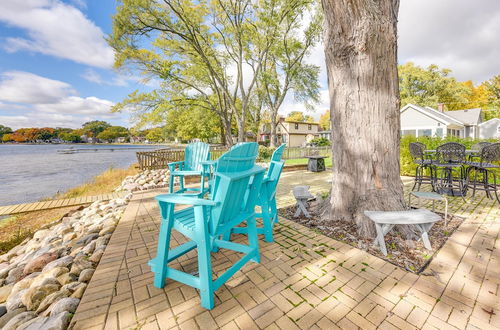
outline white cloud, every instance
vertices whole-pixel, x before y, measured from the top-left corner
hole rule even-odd
[[[53,127],[57,126],[78,127],[84,122],[98,118],[116,119],[122,115],[109,112],[114,102],[93,96],[83,97],[76,95],[76,91],[67,83],[60,81],[49,79],[26,72],[13,71],[0,74],[3,78],[0,82],[0,110],[14,112],[19,115],[9,116],[0,114],[0,123],[15,128],[26,127],[49,126]]]
[[[498,36],[500,32],[500,0],[484,0],[479,3],[467,0],[403,0],[400,5],[398,28],[398,55],[400,64],[411,60],[418,65],[426,67],[431,64],[436,64],[441,67],[452,69],[452,75],[459,80],[472,80],[477,84],[500,73],[500,44]],[[306,62],[321,66],[320,81],[323,87],[327,89],[327,76],[325,64],[324,45],[319,43],[312,51]]]
[[[98,83],[96,84],[103,85],[122,86],[126,86],[128,85],[127,81],[130,80],[137,80],[137,78],[128,78],[121,75],[116,76],[109,80],[103,79],[100,74],[96,71],[88,67],[82,75],[83,78],[91,82]]]
[[[467,80],[472,79],[476,84],[486,80],[499,73],[500,45],[498,37],[500,30],[500,0],[484,0],[479,3],[474,1],[464,0],[406,0],[401,2],[398,27],[399,31],[399,56],[400,62],[412,61],[419,65],[426,66],[430,64],[434,64],[451,69],[453,76],[460,80]]]
[[[31,104],[56,102],[60,99],[72,93],[76,93],[69,84],[63,82],[42,77],[31,73],[18,71],[9,71],[0,75],[0,100],[5,101]]]
[[[90,97],[84,98],[76,96],[71,96],[60,99],[58,102],[49,104],[39,104],[34,107],[39,111],[49,113],[61,113],[72,114],[89,115],[112,116],[114,115],[109,111],[114,104],[113,102],[95,97]]]
[[[80,63],[97,67],[108,68],[112,66],[114,56],[112,48],[105,43],[103,31],[91,21],[77,8],[58,0],[30,0],[26,1],[10,0],[1,0],[0,5],[0,20],[12,26],[22,29],[27,32],[28,38],[7,38],[4,47],[7,51],[12,52],[23,50],[40,53],[71,60]]]

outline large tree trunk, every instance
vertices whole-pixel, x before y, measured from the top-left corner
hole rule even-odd
[[[270,137],[270,147],[274,148],[277,147],[278,142],[277,133],[277,116],[273,114],[275,113],[273,109],[272,111],[271,118]]]
[[[375,235],[373,226],[362,212],[366,210],[401,210],[405,207],[402,183],[400,179],[399,149],[400,135],[400,104],[397,69],[397,15],[399,7],[399,0],[322,0],[326,20],[325,35],[325,51],[331,103],[331,119],[333,134],[332,148],[333,154],[333,172],[330,219],[355,221],[362,235],[367,236]]]

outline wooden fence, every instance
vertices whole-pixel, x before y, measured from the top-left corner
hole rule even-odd
[[[140,171],[147,170],[164,169],[168,167],[167,163],[184,160],[184,149],[157,149],[159,150],[140,152],[136,152],[136,156],[139,164]],[[211,158],[216,159],[222,155],[227,149],[226,147],[211,147]]]
[[[180,161],[184,160],[184,149],[159,149],[154,151],[137,152],[136,154],[139,165],[141,171],[146,170],[163,169],[168,167],[167,164],[171,162]],[[331,154],[331,147],[311,147],[307,148],[301,147],[292,147],[290,148],[286,147],[282,159],[297,159],[304,158],[308,156],[319,155],[329,157]],[[215,160],[221,156],[229,148],[223,147],[211,147],[211,158]]]

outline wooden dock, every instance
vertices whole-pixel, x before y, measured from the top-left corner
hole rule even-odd
[[[126,194],[126,192],[115,192],[113,193],[105,194],[93,196],[87,196],[74,198],[50,200],[31,203],[18,204],[12,205],[0,206],[0,216],[16,214],[36,211],[60,208],[71,206],[75,206],[89,204],[96,201],[101,200],[107,200],[124,197]]]

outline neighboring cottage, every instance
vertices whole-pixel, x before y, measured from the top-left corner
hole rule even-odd
[[[493,118],[480,124],[479,125],[479,138],[483,139],[492,138],[499,138],[500,140],[500,118]]]
[[[480,108],[463,110],[445,111],[441,106],[439,110],[428,107],[421,107],[413,104],[409,104],[401,109],[401,135],[425,136],[433,136],[442,137],[451,136],[477,138],[487,138],[492,137],[485,130],[484,134],[480,134],[481,124],[483,120],[482,110]]]
[[[309,122],[304,122],[288,121],[281,117],[278,124],[277,128],[278,144],[285,143],[290,147],[297,147],[304,146],[313,139],[319,136],[319,123],[315,122],[307,123]],[[262,124],[260,132],[259,141],[266,142],[270,142],[270,124]]]

